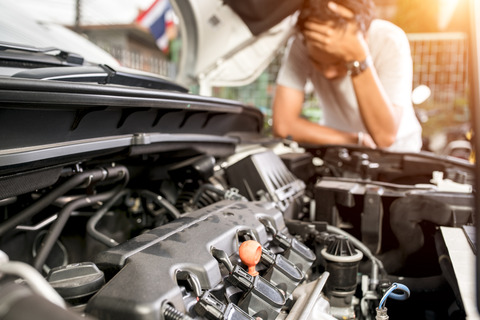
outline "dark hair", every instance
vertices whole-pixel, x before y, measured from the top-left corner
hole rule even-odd
[[[300,28],[300,30],[303,30],[304,23],[310,18],[314,18],[320,21],[333,21],[340,26],[347,24],[347,20],[339,16],[334,12],[328,8],[328,3],[333,0],[304,0],[300,13],[297,24]],[[373,0],[334,0],[335,3],[343,6],[349,9],[354,13],[356,22],[362,32],[366,33],[372,21],[375,17],[375,5]]]

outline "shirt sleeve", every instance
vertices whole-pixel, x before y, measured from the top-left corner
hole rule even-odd
[[[282,63],[276,80],[277,84],[303,91],[306,83],[309,76],[308,72],[310,63],[306,48],[303,43],[302,39],[298,34],[289,39],[282,61]]]

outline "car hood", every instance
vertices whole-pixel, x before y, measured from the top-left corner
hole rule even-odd
[[[254,1],[236,1],[228,0],[221,3],[211,0],[172,0],[172,5],[180,20],[180,33],[182,37],[182,52],[180,61],[178,81],[186,86],[194,83],[209,86],[238,86],[247,84],[255,80],[268,65],[283,46],[291,33],[296,20],[294,14],[301,5],[300,0],[278,2],[270,0]]]

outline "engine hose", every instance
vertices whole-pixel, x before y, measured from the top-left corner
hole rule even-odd
[[[124,179],[123,183],[112,190],[104,193],[90,196],[85,196],[70,202],[64,206],[58,215],[57,220],[53,223],[43,241],[42,240],[42,245],[34,261],[33,267],[40,271],[45,263],[54,245],[59,237],[71,214],[75,210],[79,208],[91,206],[93,204],[100,201],[106,201],[124,189],[129,179],[129,174],[127,168],[119,165],[118,167],[113,167],[103,170],[104,181],[106,177],[116,179],[120,177]]]
[[[16,276],[24,280],[34,292],[40,295],[54,304],[62,308],[66,308],[65,302],[61,296],[57,293],[40,273],[31,266],[25,263],[16,261],[10,261],[7,255],[2,251],[0,251],[0,273],[3,275],[7,274]]]
[[[86,182],[95,182],[104,180],[108,177],[117,175],[121,172],[126,172],[126,168],[122,166],[118,166],[105,169],[106,168],[99,168],[90,170],[76,174],[71,178],[45,196],[41,198],[35,203],[12,217],[4,223],[0,225],[0,237],[10,230],[11,230],[21,223],[30,218],[45,208],[62,195],[80,185]]]
[[[195,194],[192,200],[192,204],[195,205],[196,205],[203,193],[208,190],[208,191],[212,191],[214,193],[218,195],[223,199],[225,196],[226,191],[219,189],[214,186],[210,184],[204,184],[202,185],[201,185]]]
[[[96,195],[83,197],[70,202],[61,210],[56,221],[52,225],[44,239],[36,257],[35,256],[34,268],[40,271],[45,263],[49,255],[51,250],[59,237],[71,214],[75,210],[83,207],[87,207],[98,202],[108,200],[123,189],[123,186],[119,186],[111,191]]]
[[[159,195],[151,191],[147,190],[142,190],[138,193],[141,195],[152,200],[158,205],[166,209],[167,211],[173,219],[177,219],[181,217],[181,214],[176,207],[172,204],[166,199]]]
[[[87,232],[92,238],[109,247],[113,247],[119,244],[118,242],[111,238],[103,234],[96,229],[96,226],[98,223],[113,205],[121,198],[132,191],[128,189],[123,189],[115,195],[106,203],[88,220],[87,225]]]
[[[395,200],[390,207],[390,225],[393,233],[398,241],[400,254],[397,261],[421,249],[425,241],[425,237],[421,225],[421,221],[427,221],[440,226],[450,225],[452,217],[452,206],[437,199],[426,196],[417,195],[408,197],[400,198]]]
[[[169,304],[165,304],[163,310],[164,319],[167,320],[191,320],[193,319],[189,316],[182,313],[170,305]]]

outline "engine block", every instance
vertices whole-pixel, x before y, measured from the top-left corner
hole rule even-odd
[[[227,256],[234,256],[238,250],[241,233],[252,234],[261,245],[268,245],[269,237],[261,220],[269,220],[277,230],[285,230],[285,225],[281,212],[269,203],[224,201],[191,213],[169,224],[150,231],[100,254],[95,263],[113,277],[87,304],[87,312],[102,319],[113,317],[117,319],[162,319],[161,313],[162,305],[168,303],[183,312],[187,312],[181,289],[178,284],[176,274],[181,271],[190,273],[197,279],[202,290],[212,289],[223,283],[223,277],[219,263],[211,253],[212,248],[224,251]]]

